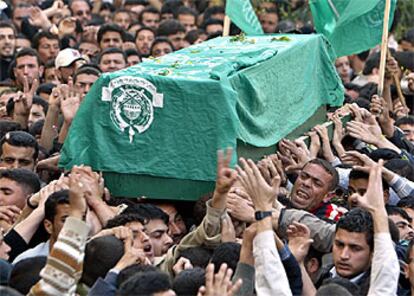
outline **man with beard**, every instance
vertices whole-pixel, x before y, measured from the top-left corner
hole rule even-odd
[[[13,56],[15,51],[16,31],[14,27],[11,23],[1,22],[0,25],[0,81],[2,81],[9,78],[9,66],[13,59]]]

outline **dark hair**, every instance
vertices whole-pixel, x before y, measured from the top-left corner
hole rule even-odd
[[[43,256],[39,256],[37,257],[33,257],[21,260],[15,264],[11,272],[9,279],[9,286],[15,289],[24,295],[27,295],[34,284],[35,285],[40,279],[40,272],[46,264],[47,257]]]
[[[169,1],[164,1],[164,2],[161,8],[161,14],[169,13],[170,14],[176,15],[176,11],[185,4],[180,0],[171,0]]]
[[[144,272],[158,271],[158,270],[155,266],[151,265],[133,264],[121,270],[118,275],[117,280],[117,287],[119,287],[126,281],[131,277],[136,274]]]
[[[30,127],[28,132],[34,137],[39,136],[40,136],[44,125],[45,120],[43,119],[42,119],[34,122]],[[39,146],[40,152],[44,152],[42,150],[43,147]]]
[[[46,101],[41,97],[37,95],[34,95],[33,98],[33,102],[32,104],[40,105],[42,107],[43,111],[45,114],[46,116],[48,109],[48,102]]]
[[[20,124],[16,122],[7,120],[1,120],[0,123],[0,139],[4,137],[8,132],[21,130],[22,129]]]
[[[325,254],[317,250],[312,246],[311,245],[306,256],[305,257],[304,261],[306,265],[312,258],[314,258],[318,261],[319,267],[320,268],[322,267],[323,261],[322,263],[322,258],[324,255]]]
[[[135,36],[130,33],[129,34],[128,32],[124,34],[124,43],[126,42],[130,42],[134,43],[135,41]]]
[[[54,87],[56,87],[57,86],[53,83],[41,83],[37,89],[36,93],[39,95],[41,94],[39,93],[45,93],[49,95],[51,94]],[[54,61],[51,62],[54,63]]]
[[[0,286],[0,295],[5,296],[23,296],[23,294],[22,294],[16,290],[10,287],[6,286]]]
[[[160,24],[157,30],[157,36],[166,36],[173,35],[179,32],[181,32],[185,33],[186,31],[184,26],[178,21],[174,19],[170,19],[172,20],[166,20],[160,23]]]
[[[32,47],[37,50],[39,49],[40,41],[43,37],[44,38],[51,40],[57,40],[59,45],[59,36],[49,32],[50,31],[40,31],[34,35],[32,42]]]
[[[147,6],[149,7],[144,8],[139,15],[138,19],[141,24],[142,24],[143,15],[146,13],[155,14],[160,15],[160,13],[156,8],[152,6]]]
[[[179,15],[190,15],[194,17],[197,22],[197,17],[198,13],[193,9],[190,8],[186,6],[181,6],[178,10],[175,17],[178,18]]]
[[[133,276],[123,283],[117,292],[117,296],[143,295],[152,295],[155,293],[167,291],[171,289],[171,285],[169,277],[166,273],[158,271],[150,271],[152,272],[140,273]]]
[[[148,1],[146,0],[125,0],[124,5],[124,6],[127,5],[147,5],[148,3]]]
[[[201,27],[206,31],[207,27],[211,25],[223,25],[223,21],[221,20],[216,19],[212,18],[208,18],[210,19],[206,19],[203,23]]]
[[[110,47],[112,48],[107,48],[105,49],[99,54],[98,59],[98,63],[99,65],[101,61],[103,56],[109,54],[121,54],[123,57],[126,64],[127,62],[127,58],[125,53],[122,49],[114,47]]]
[[[152,52],[154,47],[158,44],[163,43],[168,43],[171,48],[173,52],[175,50],[173,45],[170,40],[166,37],[162,37],[164,36],[160,37],[156,37],[153,42],[150,49],[150,53],[153,54]]]
[[[114,267],[124,254],[124,243],[120,240],[114,236],[102,236],[104,237],[99,237],[92,240],[86,244],[84,262],[83,267],[83,271],[81,281],[90,287],[92,286],[99,277],[104,278],[107,273],[110,269]]]
[[[39,66],[43,64],[42,63],[38,54],[37,51],[31,48],[23,48],[19,51],[18,51],[15,57],[14,62],[14,67],[18,66],[17,65],[17,59],[26,56],[30,56],[35,57]]]
[[[17,169],[8,169],[0,170],[0,179],[3,178],[9,179],[14,181],[23,187],[25,192],[28,194],[36,193],[40,190],[41,186],[40,180],[38,176],[33,172],[29,170],[20,168],[15,168]]]
[[[406,178],[411,181],[414,181],[414,167],[408,160],[400,159],[391,159],[384,164],[384,167],[397,174],[401,176]]]
[[[125,30],[119,26],[115,24],[103,24],[98,31],[97,36],[97,40],[99,45],[104,35],[104,34],[108,32],[116,32],[120,34],[122,40],[123,42]]]
[[[140,55],[138,51],[135,49],[132,48],[125,50],[125,53],[127,57],[133,56],[135,55],[140,57]]]
[[[193,44],[199,39],[200,35],[205,34],[206,34],[204,30],[200,29],[195,29],[188,32],[187,33],[185,37],[185,40],[191,44]]]
[[[349,280],[344,278],[338,277],[333,277],[335,278],[331,278],[324,281],[323,284],[318,290],[316,294],[318,296],[329,296],[333,295],[338,296],[342,296],[361,295],[361,291],[358,285],[357,285],[353,283]]]
[[[403,208],[409,208],[414,210],[414,196],[407,196],[399,200],[399,202],[397,204],[398,207]]]
[[[341,217],[337,223],[335,232],[341,229],[348,231],[348,232],[365,233],[366,241],[372,251],[374,247],[374,242],[373,235],[374,237],[373,220],[371,214],[365,210],[360,208],[354,208],[348,212]]]
[[[152,32],[154,36],[156,36],[156,32],[154,31],[155,30],[149,27],[144,27],[146,26],[142,27],[136,31],[135,38],[135,42],[138,36],[141,31],[148,31]]]
[[[370,152],[368,155],[371,159],[377,162],[381,159],[382,159],[386,162],[392,159],[399,159],[400,157],[400,155],[395,151],[391,149],[387,148],[379,148]]]
[[[413,46],[414,44],[414,28],[411,28],[407,30],[404,35],[402,39],[404,41],[406,41],[412,44]]]
[[[186,248],[179,253],[179,256],[177,260],[182,257],[187,258],[191,262],[194,267],[197,267],[206,268],[212,256],[212,251],[201,246],[197,246],[197,247]]]
[[[45,70],[47,69],[54,68],[55,70],[55,60],[48,60],[44,65]]]
[[[69,191],[67,190],[61,190],[51,194],[47,199],[45,203],[45,207],[44,212],[45,212],[44,219],[49,220],[49,221],[53,222],[55,215],[56,217],[57,210],[57,206],[63,204],[69,204]]]
[[[213,195],[213,192],[210,192],[200,197],[195,203],[193,209],[193,215],[195,222],[196,225],[200,225],[205,216],[207,211],[207,207],[206,204],[208,200],[212,199]]]
[[[360,179],[369,180],[369,174],[365,172],[358,170],[353,169],[350,171],[349,178],[348,176],[349,180],[356,180]],[[382,179],[382,186],[384,191],[385,191],[389,190],[389,185],[385,179],[383,177]]]
[[[76,83],[78,76],[84,74],[90,75],[94,75],[98,77],[100,77],[101,73],[102,73],[98,66],[94,66],[90,64],[88,64],[82,66],[75,71],[73,78],[73,82]]]
[[[334,190],[337,186],[339,182],[339,177],[338,173],[334,167],[327,161],[323,159],[317,158],[316,158],[309,161],[305,164],[304,169],[307,165],[312,164],[314,164],[319,166],[323,168],[331,177],[332,175],[332,180],[330,185],[329,188],[330,191]]]
[[[400,235],[399,230],[395,223],[389,218],[388,217],[388,222],[389,230],[391,237],[392,241],[396,244],[398,244],[400,240]]]
[[[15,37],[17,36],[17,31],[15,27],[12,22],[6,21],[0,21],[0,29],[3,28],[9,28],[13,30]]]
[[[119,226],[123,226],[128,223],[133,222],[139,222],[144,225],[146,221],[145,218],[140,215],[136,213],[125,213],[127,214],[122,213],[122,214],[116,216],[108,221],[105,227],[106,229],[113,228]]]
[[[152,204],[138,204],[133,206],[129,206],[123,213],[124,214],[129,214],[129,213],[133,214],[137,214],[142,217],[146,220],[154,220],[158,219],[163,221],[167,226],[169,222],[169,216],[162,210],[158,207]]]
[[[224,8],[221,6],[211,6],[213,7],[208,7],[204,12],[204,18],[205,20],[210,19],[212,15],[219,14],[224,14],[225,12]]]
[[[0,155],[4,154],[3,153],[2,148],[3,150],[3,144],[6,143],[12,146],[19,147],[25,147],[34,148],[34,152],[33,159],[36,160],[38,156],[39,147],[37,142],[35,138],[33,136],[26,132],[22,131],[11,131],[6,134],[0,141]]]
[[[173,282],[173,290],[176,292],[177,296],[197,295],[199,289],[205,282],[205,269],[198,267],[194,267],[196,268],[184,270],[178,274],[175,278]]]
[[[370,55],[369,55],[366,61],[365,60],[365,65],[363,71],[363,75],[367,75],[371,74],[374,68],[379,68],[380,60],[380,54],[378,53],[374,53]]]
[[[410,115],[408,116],[401,117],[397,120],[396,120],[394,125],[399,127],[401,125],[414,125],[414,116]]]
[[[218,246],[214,251],[211,258],[211,263],[213,263],[215,267],[215,272],[219,272],[218,271],[223,263],[226,263],[228,267],[235,271],[238,262],[240,258],[240,254],[241,246],[239,243],[229,242],[225,243],[223,243]]]
[[[412,222],[412,220],[410,216],[406,213],[406,211],[396,206],[387,205],[386,208],[387,214],[388,216],[395,215],[399,216],[406,220],[410,223]]]

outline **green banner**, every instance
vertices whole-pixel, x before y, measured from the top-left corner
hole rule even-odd
[[[231,20],[233,22],[244,32],[248,35],[257,35],[264,34],[263,30],[255,12],[251,3],[250,0],[227,0],[226,5],[226,14]]]
[[[359,53],[370,49],[381,43],[382,37],[385,0],[310,0],[309,2],[314,20],[314,24],[317,32],[325,35],[334,48],[338,57]],[[396,4],[396,0],[391,0],[390,28],[393,20]]]
[[[236,148],[237,140],[258,147],[267,147],[273,145],[311,117],[319,107],[326,104],[341,105],[343,98],[343,87],[332,63],[334,57],[332,48],[322,35],[268,35],[253,38],[242,36],[226,38],[218,38],[154,59],[149,59],[140,64],[118,72],[103,74],[93,86],[83,101],[70,129],[61,154],[60,165],[68,169],[77,163],[91,165],[95,170],[119,174],[116,183],[122,188],[122,176],[144,175],[153,177],[200,181],[214,181],[216,172],[216,149],[228,147]],[[129,177],[128,186],[134,183]],[[234,155],[233,164],[238,156]]]

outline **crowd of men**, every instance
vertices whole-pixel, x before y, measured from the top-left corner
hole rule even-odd
[[[158,57],[223,34],[224,1],[190,0],[71,0],[7,0],[0,3],[0,295],[11,295],[259,295],[411,295],[414,290],[414,118],[414,23],[399,40],[391,34],[383,96],[376,95],[379,81],[379,53],[377,48],[355,55],[337,58],[335,66],[345,88],[344,107],[328,109],[327,124],[315,126],[307,135],[310,141],[282,139],[278,144],[278,151],[256,162],[241,158],[235,168],[230,168],[231,149],[219,150],[215,191],[201,197],[194,204],[112,197],[102,176],[87,166],[75,166],[69,173],[58,168],[59,153],[82,100],[102,73],[117,71],[136,64],[149,57]],[[258,1],[258,17],[265,33],[315,33],[307,1]],[[231,28],[232,35],[239,32],[235,26]]]

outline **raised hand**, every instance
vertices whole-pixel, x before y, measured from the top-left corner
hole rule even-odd
[[[184,270],[188,269],[192,269],[193,267],[193,266],[190,260],[184,257],[180,257],[176,263],[173,267],[173,271],[175,275],[177,275]]]
[[[324,157],[327,161],[332,162],[335,158],[334,154],[333,154],[328,133],[328,129],[327,129],[326,125],[318,125],[314,127],[314,131],[316,131],[322,141],[322,152]]]
[[[20,115],[28,116],[33,102],[33,97],[36,91],[39,86],[39,80],[35,78],[29,86],[30,82],[27,76],[24,77],[23,92],[19,92],[14,100],[15,104],[14,109],[15,114]]]
[[[226,215],[222,220],[221,223],[221,239],[222,243],[229,242],[236,242],[236,232],[232,221],[230,217]]]
[[[362,154],[356,151],[347,151],[343,157],[343,162],[347,164],[352,165],[354,169],[362,171],[369,173],[370,171],[376,163],[376,162],[364,154]]]
[[[49,29],[47,28],[51,27],[51,23],[48,18],[46,14],[38,7],[34,6],[29,9],[30,14],[29,16],[29,20],[32,25],[38,27],[45,29]]]
[[[228,193],[227,200],[227,210],[230,215],[234,218],[240,221],[250,223],[254,222],[254,208],[253,204],[250,200],[250,198],[244,191],[239,188],[234,188]]]
[[[228,193],[230,189],[236,181],[237,174],[234,170],[229,167],[231,161],[233,149],[228,147],[224,156],[223,150],[219,150],[217,154],[218,155],[217,166],[217,175],[215,191],[220,194],[224,194]]]
[[[201,287],[200,288],[197,296],[231,296],[235,294],[240,288],[243,281],[239,280],[233,285],[231,281],[231,277],[233,272],[230,268],[228,268],[226,264],[222,264],[218,273],[214,274],[214,264],[209,264],[206,270],[206,285]]]
[[[86,216],[87,206],[85,198],[84,199],[85,193],[85,187],[83,183],[79,174],[73,173],[73,169],[69,177],[69,200],[71,208],[71,214],[76,217],[84,220]],[[76,169],[76,165],[74,168]]]
[[[304,260],[309,250],[309,248],[313,241],[310,237],[310,231],[308,227],[304,224],[297,222],[293,222],[293,224],[289,225],[287,229],[288,243],[289,248],[292,253],[296,259],[299,263],[303,263]]]
[[[63,94],[61,102],[61,111],[63,116],[66,123],[70,124],[73,120],[79,108],[81,100],[81,94],[74,88],[73,84],[74,83],[70,81],[67,87],[62,88]]]
[[[378,125],[370,125],[355,121],[352,121],[347,123],[347,130],[352,137],[359,139],[369,144],[377,145],[380,142],[382,134],[381,129]]]
[[[252,200],[255,207],[256,211],[271,211],[273,203],[277,197],[281,183],[281,179],[279,175],[277,175],[272,179],[271,186],[267,183],[261,174],[258,168],[252,160],[248,159],[247,162],[244,158],[240,158],[240,162],[243,168],[243,169],[239,166],[235,166],[238,173],[238,179],[241,183]]]

